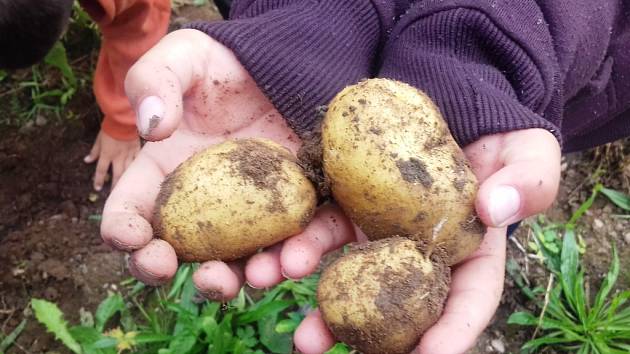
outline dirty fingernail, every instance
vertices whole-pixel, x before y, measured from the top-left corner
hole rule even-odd
[[[197,288],[198,292],[204,297],[210,300],[218,301],[222,301],[224,300],[224,296],[221,290],[219,289],[206,289],[202,290]]]
[[[138,112],[137,121],[138,129],[141,135],[146,136],[150,134],[152,130],[158,126],[165,113],[165,105],[162,99],[156,96],[148,96],[142,100],[138,108]]]
[[[504,185],[495,187],[490,194],[489,212],[494,226],[499,227],[507,225],[508,221],[516,215],[519,210],[521,205],[520,194],[514,187]]]

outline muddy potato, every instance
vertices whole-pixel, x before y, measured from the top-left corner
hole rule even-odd
[[[311,220],[316,203],[315,190],[290,152],[281,146],[268,140],[251,140],[228,141],[211,147],[194,155],[183,163],[166,178],[157,199],[153,225],[155,233],[174,247],[179,258],[184,261],[233,260],[255,253],[257,249],[273,244],[300,232]]]
[[[318,302],[324,321],[338,339],[367,354],[374,353],[409,353],[417,344],[423,332],[431,326],[440,316],[447,293],[450,280],[450,271],[439,257],[425,258],[414,241],[404,238],[396,237],[354,246],[351,251],[326,268],[321,275],[318,288]]]
[[[340,92],[330,104],[322,126],[323,165],[336,201],[371,240],[398,235],[408,237],[446,249],[449,265],[457,263],[474,251],[480,243],[485,229],[476,216],[474,209],[474,200],[478,184],[461,150],[452,137],[437,108],[428,97],[411,86],[391,80],[371,79],[349,87]]]

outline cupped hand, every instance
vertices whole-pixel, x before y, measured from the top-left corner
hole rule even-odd
[[[414,352],[420,354],[461,354],[473,346],[477,338],[489,323],[499,303],[503,289],[506,245],[506,226],[542,211],[552,203],[557,193],[560,175],[560,147],[555,137],[544,129],[529,129],[483,137],[474,143],[467,146],[464,151],[481,185],[476,200],[476,209],[481,219],[489,228],[479,249],[471,256],[453,268],[450,290],[442,316],[424,335]],[[295,336],[296,347],[302,352],[310,354],[323,353],[334,343],[334,339],[326,327],[319,312],[315,311],[308,316],[297,330]]]
[[[100,191],[104,185],[108,170],[111,164],[113,173],[112,180],[112,186],[115,186],[123,173],[127,169],[139,152],[141,147],[139,138],[128,140],[119,140],[112,137],[102,130],[98,134],[94,144],[89,154],[84,158],[84,162],[89,164],[97,162],[95,173],[93,177],[93,187],[96,191]]]
[[[173,248],[164,241],[153,238],[151,220],[155,200],[165,176],[196,151],[231,138],[261,137],[273,140],[296,153],[301,145],[300,140],[258,87],[230,50],[203,33],[195,30],[179,30],[168,35],[136,63],[129,71],[125,84],[126,91],[132,105],[137,111],[137,124],[140,134],[148,141],[110,195],[104,208],[101,231],[104,241],[118,249],[131,252],[130,271],[139,279],[148,284],[159,285],[172,278],[177,268],[177,259]],[[312,221],[303,232],[246,260],[228,263],[213,261],[203,263],[192,278],[201,293],[214,300],[226,300],[235,296],[245,281],[254,287],[261,288],[274,285],[285,278],[302,278],[315,270],[322,255],[354,239],[354,229],[346,217],[335,206],[329,205],[319,209]]]
[[[133,252],[129,266],[134,275],[148,284],[160,284],[169,280],[178,268],[174,250],[166,242],[154,239],[150,223],[156,195],[165,176],[194,152],[229,138],[262,137],[271,139],[285,146],[295,153],[300,147],[300,141],[229,50],[203,33],[192,30],[181,30],[168,35],[129,71],[125,88],[138,114],[138,128],[144,138],[156,142],[147,143],[113,191],[105,206],[101,231],[104,241],[120,249]],[[560,149],[553,135],[541,129],[531,129],[484,137],[464,149],[481,184],[476,204],[480,218],[490,227],[479,250],[453,269],[451,288],[443,316],[424,336],[416,352],[436,354],[463,353],[471,346],[490,320],[499,303],[503,285],[505,257],[505,226],[543,210],[554,200],[559,181]],[[212,299],[225,300],[235,296],[245,281],[257,288],[272,286],[286,278],[302,278],[316,269],[323,254],[355,239],[359,233],[337,207],[329,205],[320,209],[313,220],[303,232],[246,260],[226,264],[218,261],[204,262],[193,277],[198,290]],[[303,322],[294,335],[296,348],[305,353],[322,353],[332,346],[334,339],[315,310]]]

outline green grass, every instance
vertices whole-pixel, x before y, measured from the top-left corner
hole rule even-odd
[[[562,352],[584,354],[620,354],[630,352],[630,307],[628,303],[630,291],[613,292],[619,273],[620,266],[617,251],[614,245],[610,267],[594,297],[590,296],[584,270],[580,263],[580,253],[585,251],[584,245],[579,243],[576,234],[577,223],[591,206],[598,195],[603,194],[624,211],[630,211],[629,197],[623,193],[605,188],[598,183],[594,188],[590,198],[584,202],[566,223],[551,223],[541,219],[531,225],[535,240],[529,246],[543,261],[550,274],[546,291],[539,287],[532,289],[527,286],[518,272],[514,262],[508,264],[508,271],[527,297],[533,301],[538,311],[536,315],[530,312],[516,312],[510,316],[507,323],[535,327],[533,338],[522,346],[522,353],[533,353],[549,347]]]
[[[316,306],[315,295],[318,278],[316,274],[299,281],[286,281],[267,292],[258,300],[252,299],[243,289],[234,300],[224,304],[203,300],[197,294],[192,281],[192,276],[195,266],[187,264],[180,267],[170,288],[145,288],[143,284],[133,280],[128,281],[129,293],[125,296],[119,293],[112,293],[101,303],[93,316],[84,316],[81,324],[70,326],[63,319],[62,313],[55,304],[42,300],[32,299],[32,307],[37,318],[66,347],[75,353],[85,353],[104,354],[125,352],[171,354],[202,353],[293,353],[292,335],[308,310]],[[338,344],[328,353],[341,354],[350,352],[345,345]]]

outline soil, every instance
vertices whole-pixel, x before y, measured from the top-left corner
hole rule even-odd
[[[98,227],[98,221],[107,191],[98,194],[91,191],[91,177],[94,167],[83,163],[83,157],[88,153],[94,138],[94,130],[76,122],[60,124],[49,124],[27,131],[6,127],[0,128],[0,248],[0,319],[2,333],[9,333],[21,320],[31,297],[42,298],[56,302],[68,317],[69,322],[77,324],[80,309],[94,310],[110,289],[126,276],[123,255],[112,251],[101,242]],[[62,349],[31,317],[26,328],[11,351],[37,353]]]
[[[21,128],[0,125],[0,332],[9,334],[25,316],[28,320],[27,326],[9,353],[68,353],[34,319],[27,307],[31,297],[44,298],[56,302],[72,325],[78,323],[80,310],[93,311],[108,292],[120,286],[120,281],[129,277],[124,254],[112,251],[102,243],[99,234],[99,218],[108,189],[96,194],[91,190],[91,179],[94,168],[83,163],[83,158],[89,151],[97,133],[100,117],[89,89],[76,94],[69,107],[79,119],[54,123],[55,119],[44,117]],[[563,163],[563,177],[558,200],[545,215],[552,220],[565,221],[590,194],[593,172],[601,166],[607,169],[601,177],[606,186],[630,193],[630,143],[625,141],[592,151],[568,156]],[[622,264],[617,288],[630,289],[630,220],[615,217],[623,212],[604,198],[599,197],[580,223],[580,233],[586,244],[584,263],[588,282],[592,289],[598,286],[610,263],[611,245],[616,245]],[[519,353],[519,347],[532,335],[532,330],[506,325],[509,314],[529,306],[511,278],[507,275],[502,302],[492,322],[470,353]],[[519,247],[526,247],[529,237],[528,228],[524,224],[508,244],[508,257],[525,269],[524,273],[533,285],[546,286],[547,278],[535,260],[528,259]],[[190,20],[220,17],[213,8],[182,7],[175,10],[171,28],[176,28]],[[11,113],[8,102],[0,101],[0,112],[4,116]],[[89,68],[97,54],[94,50],[82,60]]]

